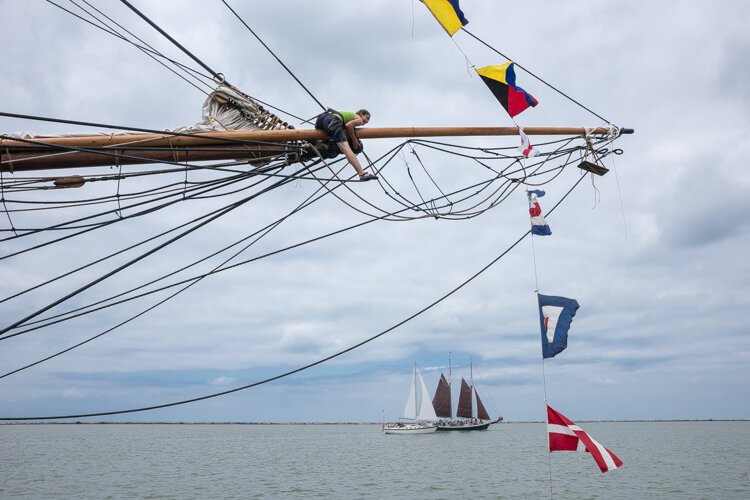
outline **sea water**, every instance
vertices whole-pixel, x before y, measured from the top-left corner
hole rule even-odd
[[[165,499],[216,498],[360,498],[405,499],[505,498],[636,499],[640,498],[711,499],[750,499],[750,421],[729,422],[579,422],[588,433],[619,456],[625,464],[621,469],[602,474],[588,453],[547,453],[546,425],[542,423],[501,423],[486,431],[437,433],[424,435],[383,435],[379,425],[110,424],[72,424],[0,425],[0,499],[33,498],[74,498],[78,499],[137,498]]]

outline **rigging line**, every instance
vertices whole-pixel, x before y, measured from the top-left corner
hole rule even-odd
[[[97,228],[112,224],[121,220],[144,216],[174,204],[184,201],[183,199],[174,199],[176,195],[172,193],[153,200],[147,200],[138,202],[127,206],[126,208],[131,208],[148,205],[162,200],[173,199],[153,207],[145,208],[139,212],[128,216],[124,219],[112,219],[89,225],[81,226],[84,228],[89,227],[77,233],[68,235],[12,253],[0,256],[0,260],[4,260],[11,257],[80,235]],[[66,230],[65,226],[115,213],[114,209],[103,212],[83,217],[44,228],[31,230],[17,237],[21,238],[49,230]],[[197,186],[192,188],[196,193],[189,198],[193,199],[203,192],[209,192],[232,184],[242,179],[243,175],[240,174],[229,179],[224,179],[218,180],[206,186]],[[7,241],[16,239],[16,237],[9,237],[1,240],[0,241]],[[249,173],[244,176],[251,177],[255,174]]]
[[[381,186],[385,185],[394,190],[398,196],[408,203],[404,203],[390,194],[387,189],[384,189],[385,194],[394,201],[403,207],[409,205],[411,210],[417,211],[417,207],[421,207],[422,205],[413,203],[413,202],[399,193],[383,174],[381,175],[385,167],[391,163],[406,144],[412,141],[407,141],[393,148],[393,149],[381,157],[382,158],[390,154],[391,156],[378,171],[380,178],[378,181]],[[375,206],[364,199],[356,193],[352,193],[358,198],[368,205],[380,211],[389,216],[384,218],[384,220],[393,221],[408,221],[430,217],[434,217],[434,214],[428,213],[426,209],[418,209],[426,214],[418,217],[402,217],[394,218],[390,217],[393,213]],[[343,203],[357,212],[373,217],[376,216],[356,208],[339,197],[334,195]],[[426,207],[430,204],[427,202],[423,204]],[[450,202],[444,206],[451,206]]]
[[[424,198],[415,182],[411,172],[410,165],[404,153],[403,149],[402,147],[399,151],[402,160],[406,167],[407,174],[411,183],[420,199],[422,203],[425,207],[417,210],[422,212],[431,217],[438,218],[437,209],[435,213],[431,213],[430,208],[425,202]],[[397,193],[400,198],[404,199],[405,203],[398,203],[405,206],[411,202],[405,197],[400,195],[400,193]],[[390,199],[394,199],[393,197],[389,195]],[[413,154],[413,147],[412,152]]]
[[[389,198],[403,207],[407,207],[408,205],[417,206],[413,202],[403,195],[385,178],[383,178],[383,183],[394,192],[394,196],[386,188],[384,191]],[[403,149],[407,144],[411,144],[412,140],[409,140],[398,146],[398,149],[394,149],[390,159],[389,157],[387,164],[394,160],[399,153],[403,156]],[[403,218],[409,220],[412,218]],[[404,158],[404,162],[408,163]],[[424,211],[421,208],[420,211]]]
[[[333,194],[337,199],[350,208],[362,214],[373,217],[377,217],[355,207],[338,196],[339,195]],[[354,196],[355,196],[368,205],[381,211],[386,214],[389,212],[376,207],[361,197],[357,193],[353,192]],[[430,217],[434,217],[434,215],[423,215],[425,216],[395,219],[396,220],[412,220]],[[397,153],[394,153],[388,161],[387,164],[394,159]],[[387,195],[403,206],[403,204],[391,196],[386,192]],[[381,176],[383,181],[390,186],[384,176]],[[411,201],[407,200],[407,202],[412,203],[412,207],[420,205],[414,205]],[[385,220],[394,220],[389,218],[385,218]],[[382,173],[382,167],[378,173]],[[487,182],[492,183],[494,179]],[[400,149],[400,147],[393,149]],[[450,206],[450,202],[449,204],[445,206]],[[478,215],[483,212],[480,211]],[[403,198],[400,194],[399,196]]]
[[[195,78],[200,77],[212,82],[213,82],[211,77],[195,69],[176,60],[174,60],[163,54],[156,49],[147,42],[126,28],[94,6],[87,0],[82,1],[98,13],[140,42],[144,44],[146,48],[150,49],[155,56],[158,56],[164,59],[178,67]],[[143,50],[140,46],[139,49]]]
[[[444,152],[451,155],[465,158],[491,160],[509,160],[513,159],[517,161],[521,159],[523,155],[505,155],[493,154],[493,156],[487,157],[467,154],[452,150],[455,149],[459,150],[464,149],[487,151],[486,149],[472,148],[468,148],[458,145],[445,143],[441,143],[433,141],[411,140],[410,142],[438,151]],[[550,142],[549,145],[564,142],[566,143],[558,148],[553,151],[560,152],[563,148],[579,138],[569,138],[559,141]],[[571,147],[571,150],[577,151],[586,147],[585,145]],[[549,157],[551,153],[540,153],[540,160],[545,157]]]
[[[43,359],[0,376],[2,378],[13,374],[36,365],[70,351],[106,334],[124,325],[150,311],[191,287],[206,277],[236,266],[224,267],[229,262],[272,231],[288,218],[317,201],[329,193],[325,193],[310,201],[323,188],[319,188],[316,192],[311,195],[294,210],[282,218],[240,241],[246,240],[261,233],[254,241],[250,243],[210,271],[201,275],[146,293],[117,302],[120,303],[126,302],[160,291],[187,283],[187,285],[169,296],[128,319],[101,333],[66,349]],[[93,312],[110,307],[115,304],[111,304],[99,308],[35,328],[16,333],[6,338],[19,335]],[[295,180],[293,175],[281,182],[285,184]],[[239,243],[239,241],[222,250],[223,251]],[[257,260],[263,257],[257,257],[250,261]],[[215,255],[221,252],[216,252]]]
[[[394,192],[395,196],[391,194],[388,189],[384,189],[385,195],[398,204],[407,210],[412,210],[427,213],[426,209],[420,208],[421,205],[415,203],[400,193],[388,180],[385,176],[382,176],[382,182],[381,186],[385,185]],[[403,149],[407,144],[411,144],[412,140],[408,140],[400,145],[387,154],[391,154],[391,157],[387,160],[386,165],[393,161],[400,153],[403,157]],[[386,218],[386,220],[406,221],[418,219],[415,217],[400,217],[396,219]],[[492,180],[480,184],[486,187]],[[474,195],[469,195],[465,198],[457,201],[460,202],[466,199]],[[450,207],[450,199],[445,205],[445,207]],[[434,217],[434,215],[427,215],[430,217]],[[425,218],[421,216],[417,218]],[[434,199],[430,201],[436,201]]]
[[[122,200],[132,201],[146,198],[145,203],[153,203],[159,200],[168,198],[184,191],[181,183],[171,183],[148,191],[139,193],[133,193],[121,195]],[[63,205],[13,209],[9,210],[10,212],[17,213],[58,210],[59,211],[84,207],[89,207],[101,205],[108,205],[117,200],[109,196],[103,199],[69,203]],[[191,183],[189,189],[194,190],[221,182],[227,179],[216,179],[208,182]],[[49,230],[63,231],[88,227],[95,224],[85,224],[85,225],[49,228]],[[35,228],[25,228],[24,231],[38,231],[41,229],[37,227]],[[98,213],[91,217],[103,216],[103,213]],[[69,221],[60,225],[73,224]],[[56,187],[50,186],[49,189],[59,189]],[[196,199],[204,199],[199,196],[195,196]],[[0,241],[6,241],[5,238]]]
[[[222,2],[234,15],[247,29],[279,63],[292,77],[325,112],[327,109],[297,77],[286,65],[265,43],[225,0],[221,0]]]
[[[16,204],[35,205],[50,205],[46,207],[11,210],[16,212],[74,208],[81,206],[103,204],[113,200],[110,196],[71,201],[66,200],[51,202],[52,201],[13,199],[8,201]],[[167,174],[183,173],[186,169],[183,163],[180,169],[169,169],[138,171],[125,173],[121,175],[85,176],[85,182],[89,183],[116,180],[122,178],[140,177]],[[246,174],[247,170],[240,170],[236,168],[225,168],[253,164],[258,158],[243,162],[233,161],[222,163],[216,163],[209,165],[190,165],[189,170],[204,170],[227,173],[233,176]],[[125,198],[134,199],[169,193],[172,187],[178,183],[170,183],[152,189],[128,194]],[[51,177],[40,177],[13,184],[24,185],[53,182],[55,178]],[[55,186],[39,186],[24,189],[20,188],[12,188],[13,192],[40,190],[59,189]],[[195,186],[214,184],[220,179],[213,179],[206,181],[194,181],[189,184]],[[260,167],[254,167],[254,172],[261,172]]]
[[[485,196],[485,198],[479,201],[472,206],[458,210],[452,211],[453,218],[457,218],[458,214],[463,216],[460,218],[467,219],[474,218],[498,206],[510,196],[518,187],[519,183],[511,181],[506,179],[499,187]],[[483,191],[490,188],[490,183],[486,187],[474,194],[473,198],[477,196]],[[497,196],[494,200],[489,202],[485,208],[479,209],[480,206],[488,202],[493,196]]]
[[[347,184],[348,181],[341,181],[344,185],[344,186],[353,196],[361,201],[366,205],[384,214],[389,215],[389,211],[381,208],[373,204],[364,198],[355,191],[350,188]],[[370,213],[362,209],[356,207],[342,198],[339,194],[332,193],[335,198],[339,200],[342,204],[359,213],[368,217],[379,218],[380,216]],[[328,166],[328,163],[323,160],[318,151],[313,147],[316,152],[324,163]],[[377,172],[382,178],[383,167]],[[377,182],[382,186],[380,178]],[[422,217],[433,217],[430,215],[426,215]],[[329,170],[332,170],[329,165]]]
[[[489,206],[483,210],[470,215],[468,218],[472,218],[482,214],[485,211],[497,206],[510,196],[520,185],[521,179],[510,179],[506,177],[506,181],[504,190],[502,185],[492,193],[491,193],[473,207],[469,207],[472,209],[476,208],[481,204],[487,202],[491,197],[500,192],[495,201],[489,203]],[[524,169],[524,180],[530,175],[534,176],[537,175],[541,165],[532,170],[531,174],[526,174]],[[466,212],[467,208],[461,212],[462,213]]]
[[[223,211],[201,222],[194,227],[182,232],[174,237],[134,258],[111,271],[88,283],[30,314],[23,318],[0,330],[0,336],[34,318],[60,304],[118,273],[124,269],[140,261],[208,224],[246,203],[256,196],[250,196],[231,204]],[[260,192],[264,192],[272,188],[266,188]]]
[[[135,7],[127,0],[119,0],[124,4],[161,34],[165,37],[206,70],[213,75],[217,82],[222,82],[228,84],[223,76],[215,72],[183,46],[146,16]]]
[[[272,157],[252,158],[246,161],[240,162],[233,160],[221,163],[215,163],[207,165],[196,165],[158,160],[161,163],[173,164],[180,168],[175,168],[155,170],[144,170],[115,175],[106,175],[85,177],[87,182],[97,182],[131,178],[132,177],[144,177],[165,174],[183,173],[186,169],[193,170],[200,170],[230,174],[223,179],[229,179],[233,177],[246,175],[249,170],[236,168],[245,165],[249,165],[253,167],[251,173],[262,173],[264,166],[252,166],[256,162],[265,160],[270,163],[269,159],[277,159],[279,154]],[[10,200],[14,203],[32,205],[56,205],[52,208],[62,208],[103,203],[113,198],[110,197],[99,197],[82,200],[70,201],[65,200],[52,202],[36,200]],[[145,193],[168,189],[169,183],[150,190],[132,193],[130,197],[139,197]],[[43,177],[30,180],[30,182],[52,182],[56,177]],[[209,180],[211,181],[191,182],[195,186],[217,182],[217,180]],[[120,155],[109,154],[109,156],[120,157]]]
[[[186,71],[186,66],[180,64],[175,61],[168,58],[151,47],[129,31],[116,23],[115,24],[146,45],[148,49],[131,41],[121,34],[116,32],[115,29],[84,8],[74,0],[68,0],[74,5],[107,28],[100,28],[100,29],[119,38],[125,42],[129,43],[179,78],[195,88],[197,90],[207,95],[213,88],[205,82],[197,78],[196,74],[210,80],[210,77],[203,75],[194,70]],[[157,57],[164,59],[173,63],[176,67],[185,73],[180,75],[177,70],[169,66]],[[196,82],[209,88],[209,92],[201,88],[192,81],[187,78],[193,78]],[[87,2],[83,0],[88,5],[111,21],[107,16]],[[96,27],[100,27],[97,24],[89,23]]]
[[[195,276],[155,289],[102,306],[71,317],[49,323],[45,325],[27,329],[12,335],[16,336],[54,324],[111,307],[156,293],[200,279],[213,274],[226,271],[245,265],[330,237],[358,228],[378,220],[387,220],[385,216],[374,218],[292,245],[264,254],[206,273]],[[188,266],[150,282],[97,302],[53,316],[47,318],[43,321],[47,321],[97,306],[111,300],[144,288],[190,267],[206,259],[202,259]],[[226,247],[223,251],[249,238],[257,235],[281,221],[276,221],[250,235],[246,238]],[[300,204],[299,211],[318,201],[330,193],[326,192],[304,205]],[[471,189],[475,189],[477,185],[486,184],[483,182],[476,185],[460,189],[445,196],[452,196]],[[416,209],[414,207],[405,207],[400,212]],[[33,325],[43,320],[30,322],[26,325]],[[0,337],[0,341],[12,337]],[[434,202],[436,198],[425,203]],[[215,252],[211,257],[221,252]],[[294,214],[290,213],[286,218]],[[397,213],[393,211],[390,215]]]
[[[213,163],[205,165],[187,164],[180,162],[172,162],[164,160],[157,160],[157,162],[175,166],[179,168],[170,168],[138,170],[131,171],[116,175],[95,175],[83,176],[87,182],[95,182],[116,180],[120,178],[140,177],[166,174],[183,173],[185,169],[210,171],[231,174],[245,174],[247,170],[235,167],[261,162],[270,158],[265,156],[242,160],[225,160],[220,163]],[[55,204],[70,205],[76,205],[82,201],[78,198],[76,201],[72,201],[16,200],[12,200],[16,203],[36,205],[51,205]],[[42,176],[42,177],[18,177],[13,184],[24,185],[54,181],[57,177]],[[90,151],[107,151],[106,155],[116,160],[121,157],[118,153],[112,153],[108,151],[117,151],[110,148],[95,148]],[[300,147],[290,147],[283,150],[283,146],[273,158],[289,152]],[[66,148],[75,152],[81,149],[61,146],[49,146],[49,149],[56,148]],[[33,142],[26,139],[19,140],[47,147],[48,143]],[[105,197],[82,200],[86,202],[107,199]],[[153,159],[140,157],[134,157],[141,160],[153,162]],[[143,149],[129,146],[125,149],[139,151]],[[6,135],[0,135],[0,139],[9,137]],[[34,158],[44,157],[45,155],[39,155]],[[189,148],[180,150],[186,152]],[[101,164],[100,168],[108,166]],[[47,158],[55,155],[46,155]],[[6,163],[0,160],[0,164]],[[205,148],[213,150],[215,148]]]
[[[175,227],[150,237],[135,244],[125,248],[72,270],[44,282],[38,284],[8,297],[0,299],[0,304],[18,297],[24,294],[47,285],[51,283],[85,269],[91,267],[104,261],[162,237],[216,213],[224,207],[222,207],[206,214]]]
[[[46,211],[51,210],[61,210],[108,203],[112,201],[112,195],[108,195],[90,198],[74,200],[49,201],[37,200],[14,199],[10,201],[16,205],[31,206],[28,208],[20,208],[12,209],[13,212]],[[152,197],[176,189],[177,186],[182,184],[178,182],[171,182],[163,185],[140,191],[135,191],[122,195],[123,198],[134,199],[145,197]],[[103,181],[116,180],[115,176],[108,175],[104,176],[82,176],[86,183]],[[54,182],[54,178],[44,177],[35,182],[44,183]],[[123,178],[127,178],[123,174]]]
[[[113,199],[109,194],[108,196],[76,201],[59,202],[49,203],[39,202],[28,200],[8,200],[15,204],[30,205],[35,205],[32,207],[11,209],[10,212],[17,213],[58,210],[74,209],[89,206],[94,206],[112,203]],[[133,200],[147,198],[154,200],[160,196],[164,196],[177,191],[183,192],[183,182],[173,182],[155,188],[137,192],[133,192],[121,195],[121,198],[125,200]],[[107,178],[85,178],[86,183],[102,181],[113,180],[109,175]],[[192,187],[214,183],[216,180],[211,181],[191,182]],[[59,189],[53,186],[45,186],[39,189],[44,189],[48,188],[55,189]],[[47,180],[43,182],[49,182],[52,180]]]
[[[31,325],[63,316],[95,306],[144,288],[185,270],[221,253],[264,231],[270,231],[272,228],[290,216],[287,216],[270,224],[250,235],[214,253],[181,268],[149,282],[94,303],[53,316],[27,323],[27,325]],[[37,288],[68,275],[99,263],[105,260],[130,250],[136,247],[175,231],[188,225],[210,216],[229,206],[227,205],[176,227],[107,256],[34,287]],[[296,176],[287,176],[276,184],[274,189],[295,180]],[[30,289],[3,300],[14,298],[21,294],[31,290]],[[186,280],[180,283],[184,283],[190,280]],[[263,193],[258,192],[257,196]]]
[[[349,192],[353,194],[354,196],[367,205],[387,215],[388,211],[375,206],[363,198],[346,184],[355,176],[353,175],[345,180],[339,180]],[[334,197],[346,206],[363,215],[370,217],[376,217],[376,216],[355,207],[336,194],[332,193]],[[323,163],[332,173],[338,180],[338,178],[330,166],[329,162],[325,161],[316,147],[311,145],[312,150],[317,154],[319,158]],[[389,162],[386,163],[378,172],[380,174]],[[390,153],[389,152],[379,158],[378,161]],[[401,146],[396,146],[391,151],[398,149]],[[316,179],[320,184],[320,179]]]
[[[551,158],[551,156],[544,160],[534,165],[531,173],[526,173],[526,168],[521,163],[520,166],[524,173],[522,181],[529,186],[528,179],[531,176],[535,176],[540,175],[540,171],[542,168]],[[517,183],[522,179],[508,179],[508,182],[514,182],[512,189],[505,194],[501,193],[495,201],[491,203],[485,211],[498,205],[510,196],[520,184]],[[554,168],[558,170],[558,172],[554,177],[540,184],[545,184],[551,181],[561,173],[565,166],[569,165],[569,162]],[[465,209],[458,213],[466,213],[467,211],[475,208],[489,199],[492,194],[469,209]],[[468,216],[467,218],[472,218],[481,215],[482,211],[480,211]],[[568,160],[570,160],[572,153],[571,151],[568,155]],[[513,166],[510,164],[503,172],[504,172]],[[557,150],[564,148],[566,145],[561,145]],[[494,192],[496,193],[501,190],[499,188]],[[505,191],[508,191],[508,186],[506,186]],[[513,164],[518,163],[517,159]],[[548,173],[546,172],[541,172],[541,174]]]
[[[201,276],[189,283],[184,287],[135,315],[108,329],[95,336],[88,339],[66,349],[30,364],[7,373],[0,375],[1,379],[59,356],[98,338],[136,319],[175,297],[199,282],[205,277],[213,274],[220,268],[240,254],[256,242],[251,243],[228,258],[222,263],[216,266],[212,271]],[[289,178],[279,182],[287,183],[294,181],[294,176],[290,176]],[[275,227],[271,228],[257,239],[260,239],[278,226],[278,223]],[[286,216],[292,216],[294,211]],[[284,222],[285,216],[279,223]],[[316,195],[313,193],[308,199]],[[305,205],[304,201],[301,205]]]
[[[423,314],[456,293],[485,272],[514,248],[530,234],[530,229],[505,250],[474,274],[457,286],[431,303],[406,318],[386,329],[354,345],[326,357],[289,371],[250,384],[219,392],[180,401],[124,410],[71,415],[20,417],[0,417],[0,421],[39,420],[65,419],[91,417],[107,416],[132,413],[172,407],[205,400],[241,391],[262,385],[291,376],[319,365],[348,353],[381,337]],[[582,176],[547,214],[551,214],[570,194],[585,176]]]
[[[46,325],[27,329],[14,335],[18,335],[42,328],[120,304],[180,285],[191,282],[196,282],[208,276],[237,266],[224,267],[230,259],[218,266],[214,270],[131,297],[106,304],[108,302],[131,293],[136,292],[197,265],[228,250],[233,247],[254,237],[257,238],[235,255],[243,252],[263,238],[288,218],[322,198],[323,195],[311,201],[302,203],[290,213],[247,236],[209,255],[153,280],[110,297],[90,304],[39,320],[27,323],[29,326],[47,321]],[[243,264],[256,261],[279,252],[273,252],[268,254],[244,261]],[[283,185],[295,180],[296,176],[292,175],[283,180]],[[64,316],[69,317],[53,322],[49,321]],[[311,195],[308,200],[315,196],[316,192]],[[107,305],[91,309],[102,304]],[[74,316],[69,316],[74,313],[81,313]]]
[[[5,184],[2,169],[0,169],[0,200],[1,200],[7,217],[10,225],[10,228],[13,232],[15,236],[17,233],[8,209],[5,197]]]
[[[525,71],[530,75],[539,81],[585,110],[607,123],[611,123],[610,121],[590,109],[555,87],[538,76],[525,67],[514,61],[514,64]],[[466,29],[462,27],[461,29],[470,36],[501,56],[510,61],[514,60],[503,54],[470,32]]]
[[[423,204],[425,202],[424,198],[421,193],[412,175],[410,168],[409,163],[405,161],[407,173],[410,181]],[[423,210],[426,215],[433,217],[438,218],[438,215],[430,213],[428,206]]]
[[[517,151],[517,146],[512,146],[492,148],[472,146],[462,145],[464,144],[451,143],[421,138],[416,139],[409,139],[409,142],[420,144],[434,144],[448,146],[458,149],[467,149],[485,152],[488,152],[504,150],[510,150]],[[536,144],[538,146],[550,145],[560,142],[570,141],[570,137],[565,137],[560,139],[556,139]],[[580,136],[576,137],[583,140],[584,138]],[[519,155],[512,155],[513,158]]]
[[[416,150],[413,146],[410,145],[411,150],[414,155],[417,159],[419,163],[422,167],[425,173],[433,184],[438,190],[442,195],[444,195],[443,191],[430,174],[421,159]]]
[[[134,46],[151,57],[177,76],[181,78],[201,92],[206,92],[199,88],[192,82],[186,79],[185,76],[179,74],[154,56],[157,55],[178,66],[183,68],[183,72],[187,70],[205,78],[211,78],[204,75],[200,75],[197,71],[181,64],[152,49],[141,46],[126,38],[98,19],[105,27],[100,26],[62,6],[51,0],[45,0],[49,3],[87,23],[101,30]],[[85,10],[79,5],[75,4],[74,0],[68,0],[72,3],[85,12]],[[95,19],[96,17],[87,12]],[[191,75],[194,79],[196,75]]]
[[[302,242],[286,248],[282,249],[241,262],[219,269],[220,265],[212,271],[199,276],[170,285],[157,290],[153,290],[135,297],[131,297],[117,303],[122,303],[160,291],[192,281],[201,279],[204,277],[252,262],[256,261],[269,256],[316,241],[360,227],[380,219],[374,218],[369,220]],[[63,354],[94,340],[141,315],[138,315],[108,330],[57,353],[15,370],[0,376],[0,378],[4,378],[13,374],[31,367]],[[299,207],[300,210],[321,199],[329,193],[324,193],[317,198],[309,201],[315,193],[308,198],[307,205],[303,202]],[[449,195],[454,195],[463,190],[458,190]],[[97,309],[100,310],[113,305],[113,304]],[[254,234],[260,234],[261,230]],[[289,216],[293,215],[290,212]]]
[[[90,231],[99,228],[103,227],[111,223],[118,222],[120,221],[118,219],[114,219],[114,220],[99,224],[85,231],[82,231],[78,233],[73,235],[69,235],[43,244],[38,245],[35,247],[24,250],[27,251],[34,249],[67,239]],[[211,215],[216,213],[219,209],[218,209],[213,212],[206,214],[180,226],[178,228],[186,226],[190,223],[195,222],[203,218]],[[172,228],[174,229],[165,232],[152,238],[145,240],[139,244],[142,244],[151,240],[165,235],[171,232],[177,228]],[[113,254],[100,260],[89,264],[91,265],[95,264],[101,261],[118,254],[122,252],[122,251]],[[182,201],[184,199],[178,199],[164,205],[160,208]],[[10,297],[3,299],[0,303],[1,303],[12,298],[16,297],[22,293],[25,293],[25,291]],[[189,196],[192,199],[196,198],[201,194],[200,193]],[[253,185],[252,185],[237,191],[240,191],[254,187]],[[258,185],[266,180],[265,178],[255,184]],[[16,255],[25,251],[19,251],[12,255]],[[222,186],[213,187],[210,189],[216,189]],[[150,210],[142,212],[147,213],[155,210]],[[231,184],[238,181],[232,181],[228,184]],[[48,283],[47,282],[37,286],[41,286]],[[129,215],[126,219],[131,217]],[[142,216],[142,213],[138,214]],[[54,281],[53,279],[49,282]],[[139,246],[138,244],[134,246]]]
[[[152,46],[110,17],[94,6],[87,0],[83,0],[84,3],[108,20],[153,51],[154,55],[157,55],[168,61],[202,84],[212,89],[213,89],[213,85],[209,85],[205,82],[197,79],[200,77],[213,82],[213,80],[208,76],[190,67],[175,60],[173,60],[161,53]],[[139,46],[138,49],[143,50]],[[184,79],[180,74],[179,76]],[[98,20],[104,24],[101,20]],[[176,72],[170,69],[171,71]]]
[[[137,156],[114,153],[110,153],[106,151],[115,151],[119,149],[137,151],[143,150],[147,151],[162,150],[166,148],[132,146],[135,144],[158,139],[168,139],[173,136],[204,139],[214,141],[219,145],[224,143],[245,146],[255,146],[260,145],[277,147],[279,151],[293,152],[298,151],[303,147],[292,142],[271,142],[239,139],[230,137],[205,137],[206,131],[197,131],[193,133],[185,133],[170,131],[162,131],[84,122],[16,114],[14,113],[0,112],[0,116],[6,116],[31,120],[98,127],[132,131],[137,131],[162,136],[157,138],[143,138],[125,143],[121,143],[113,146],[85,148],[49,143],[37,139],[53,139],[70,137],[72,136],[44,136],[37,138],[29,138],[15,137],[8,134],[0,134],[0,139],[31,144],[40,148],[24,148],[27,152],[39,149],[50,150],[62,150],[62,153],[54,153],[47,155],[63,154],[68,151],[79,152],[85,152],[107,156],[136,159],[145,163],[161,163],[178,166],[184,168],[184,164],[171,161],[150,159]],[[16,160],[7,159],[2,162],[9,164],[22,162],[26,159]],[[187,146],[182,148],[174,148],[183,151],[191,147]],[[224,150],[207,147],[209,151]],[[129,134],[117,134],[118,136],[124,138]],[[106,134],[90,134],[98,137]],[[75,134],[71,137],[81,137],[81,134]],[[43,157],[45,155],[38,155],[34,158]]]
[[[462,199],[453,201],[453,205],[458,205],[469,198],[477,195],[486,189],[489,189],[492,183],[498,178],[506,176],[490,168],[496,175],[496,179],[491,179],[482,184],[483,187],[473,195],[469,195]],[[450,215],[451,214],[459,213],[454,210],[450,210],[449,212],[442,213],[440,217],[453,219]],[[393,196],[386,190],[386,195],[396,202],[403,206],[406,206],[401,201]],[[405,200],[408,203],[413,205],[413,203],[402,195],[396,190],[395,192],[398,197]],[[389,187],[393,188],[384,177],[384,181]],[[445,206],[450,207],[452,206],[449,199],[448,202]],[[413,141],[406,141],[404,145],[413,143]],[[505,168],[505,170],[510,169],[512,165]],[[460,211],[466,213],[467,208]],[[394,153],[393,157],[394,159],[397,153]],[[459,155],[463,157],[467,155]],[[513,181],[513,179],[509,179],[509,181]],[[453,152],[447,151],[447,152],[451,153]],[[475,207],[479,205],[478,203]]]

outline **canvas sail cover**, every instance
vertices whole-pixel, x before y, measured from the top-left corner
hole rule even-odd
[[[206,99],[202,106],[202,121],[192,126],[184,126],[169,130],[166,132],[187,133],[217,131],[252,130],[280,130],[293,129],[294,127],[266,109],[252,98],[235,88],[220,84]],[[10,135],[10,137],[24,139],[77,136],[81,134],[45,135],[38,135],[24,130]],[[111,135],[106,133],[89,135]]]
[[[450,386],[442,373],[432,402],[437,417],[442,418],[451,418],[451,397]]]
[[[466,381],[462,377],[461,384],[458,406],[456,416],[460,418],[472,418],[472,390]]]
[[[191,127],[183,127],[171,131],[185,133],[207,131],[247,130],[276,130],[293,129],[294,127],[283,121],[277,116],[267,110],[249,96],[235,88],[223,85],[219,85],[206,99],[202,107],[202,121]]]
[[[479,396],[478,391],[474,387],[475,398],[476,396],[477,413],[477,417],[481,420],[491,420],[491,419],[488,413]]]

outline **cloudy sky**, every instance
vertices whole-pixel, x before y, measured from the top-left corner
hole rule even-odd
[[[647,1],[489,2],[462,1],[472,33],[616,125],[637,130],[615,142],[624,154],[606,159],[609,175],[584,180],[548,219],[553,236],[525,240],[455,294],[373,342],[310,370],[255,388],[188,405],[112,418],[129,420],[374,421],[397,418],[405,401],[412,364],[419,364],[432,391],[452,352],[454,382],[474,365],[474,378],[491,413],[513,420],[544,419],[544,399],[574,419],[749,418],[750,332],[744,317],[750,308],[750,226],[746,221],[750,175],[747,170],[750,69],[749,3],[740,1]],[[250,384],[322,359],[396,325],[453,290],[499,256],[529,229],[524,191],[518,188],[496,207],[469,221],[426,218],[398,222],[380,221],[207,278],[156,309],[86,345],[40,365],[0,379],[1,417],[83,414],[143,407],[198,397]],[[418,0],[232,2],[230,4],[324,105],[345,109],[369,108],[373,126],[514,125],[471,69],[506,61],[463,32],[450,40]],[[0,42],[4,48],[0,111],[164,130],[198,122],[205,94],[133,47],[45,1],[0,0]],[[244,91],[283,110],[290,123],[315,115],[320,108],[220,1],[136,0],[132,3],[208,65]],[[318,189],[319,183],[306,179],[269,192],[47,313],[55,314],[111,296],[220,250],[288,213]],[[186,201],[161,211],[0,261],[0,296],[4,298],[237,200],[228,192],[223,198]],[[390,212],[401,208],[380,183],[351,184],[290,218],[239,257],[245,260],[368,220],[368,203]],[[103,332],[167,297],[157,294],[0,342],[0,366],[4,374]],[[566,351],[545,363],[543,379],[535,288],[545,294],[571,296],[580,302]],[[541,102],[516,118],[520,125],[597,126],[603,122],[519,69],[518,82]],[[7,326],[138,255],[121,256],[0,305],[0,326]],[[487,175],[474,160],[417,148],[420,160],[444,192],[462,189]],[[168,56],[195,68],[195,64],[119,2],[96,0],[89,3]],[[388,166],[387,179],[409,200],[431,195],[435,187],[408,149]],[[7,200],[74,200],[142,190],[150,180],[94,183],[78,190],[7,194]],[[5,239],[12,219],[15,228],[43,227],[90,213],[82,206],[76,210],[16,212],[0,221]],[[105,130],[0,117],[0,132],[79,133]],[[579,169],[569,168],[547,185],[542,207],[554,206],[580,177]],[[465,146],[516,147],[517,138],[450,139]],[[400,142],[380,139],[365,144],[369,158],[378,158]],[[2,256],[28,246],[31,238],[0,242]],[[221,255],[182,276],[187,278],[220,264]],[[59,5],[84,16],[75,3],[59,0]]]

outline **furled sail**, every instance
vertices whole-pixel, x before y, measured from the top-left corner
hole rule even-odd
[[[442,373],[432,402],[437,417],[442,418],[451,418],[451,397],[450,386]]]
[[[293,129],[294,127],[279,118],[250,97],[235,88],[220,84],[206,99],[202,107],[202,121],[190,127],[185,127],[174,130],[172,132],[190,133],[194,132],[240,130],[280,130]]]
[[[472,390],[468,383],[462,377],[461,384],[458,406],[456,416],[460,418],[472,418]]]

